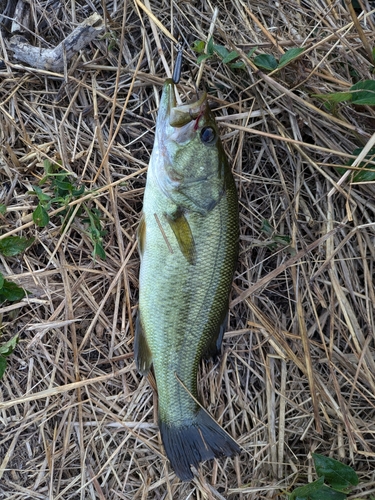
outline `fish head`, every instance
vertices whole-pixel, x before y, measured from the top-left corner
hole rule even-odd
[[[215,207],[225,190],[225,183],[228,176],[228,165],[219,135],[219,131],[209,106],[206,93],[193,103],[176,106],[176,102],[174,84],[172,80],[167,80],[164,86],[158,114],[155,145],[153,153],[156,157],[153,163],[155,170],[154,174],[163,193],[174,201],[180,208],[197,212],[203,215]]]

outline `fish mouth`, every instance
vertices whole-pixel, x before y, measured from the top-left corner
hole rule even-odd
[[[169,117],[169,122],[172,127],[179,128],[189,123],[194,120],[198,121],[199,118],[205,114],[207,106],[207,96],[204,92],[201,97],[196,101],[189,104],[171,107]]]
[[[196,101],[189,103],[190,104],[177,105],[175,94],[175,85],[172,79],[168,79],[165,83],[163,89],[162,97],[159,108],[158,117],[159,124],[162,124],[164,129],[172,128],[179,128],[205,115],[207,111],[209,112],[207,101],[207,94],[203,93],[201,97]]]

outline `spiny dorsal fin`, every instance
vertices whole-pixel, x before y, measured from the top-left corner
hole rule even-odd
[[[189,224],[183,212],[179,210],[172,216],[165,213],[165,216],[177,240],[180,249],[182,253],[190,264],[194,265],[196,258],[196,253],[195,244],[192,232]]]

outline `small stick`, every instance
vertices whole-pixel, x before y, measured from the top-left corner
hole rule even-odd
[[[207,44],[213,35],[217,18],[219,13],[219,11],[218,7],[215,7],[212,18],[207,39]],[[199,70],[195,85],[198,89],[202,76],[205,62],[203,60],[202,62],[199,69]],[[207,45],[206,43],[205,52],[206,54],[207,52]]]
[[[368,59],[372,65],[374,60],[372,50],[369,42],[363,30],[359,20],[353,6],[351,1],[349,0],[345,0],[346,7],[348,8],[350,14],[353,21],[354,25],[357,30],[359,36],[367,53]]]
[[[18,60],[23,62],[34,68],[47,70],[55,72],[63,72],[65,67],[64,60],[69,61],[76,53],[87,45],[101,34],[104,29],[103,19],[96,13],[94,13],[74,29],[60,44],[53,48],[42,48],[30,45],[26,38],[21,35],[14,35],[8,42],[8,46],[13,52],[13,57]]]

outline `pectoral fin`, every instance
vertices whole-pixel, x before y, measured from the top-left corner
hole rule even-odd
[[[180,249],[182,253],[190,264],[194,265],[196,260],[196,251],[195,244],[192,232],[189,224],[183,212],[179,211],[172,216],[165,214],[165,216],[177,240]]]
[[[146,375],[149,371],[152,364],[152,354],[147,341],[141,322],[140,314],[139,312],[136,321],[135,337],[134,346],[134,356],[136,364],[138,370],[142,375]]]

